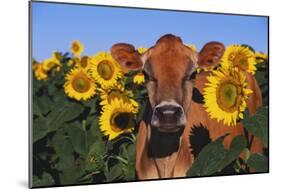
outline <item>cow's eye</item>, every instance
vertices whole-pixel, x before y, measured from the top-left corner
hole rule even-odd
[[[183,77],[183,81],[191,81],[195,79],[197,72],[198,71],[195,71],[191,73],[186,75],[186,76]]]
[[[192,72],[189,77],[189,80],[194,80],[196,77],[197,71],[196,70]]]

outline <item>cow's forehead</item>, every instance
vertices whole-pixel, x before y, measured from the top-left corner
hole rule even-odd
[[[162,74],[169,74],[169,73],[176,76],[181,76],[181,75],[186,73],[190,68],[191,70],[192,64],[193,64],[191,60],[192,54],[192,50],[190,50],[183,44],[181,39],[175,36],[171,35],[167,35],[162,37],[161,37],[156,43],[154,47],[150,49],[150,55],[147,62],[150,65],[146,65],[147,69],[153,69],[153,72],[157,74],[157,73]]]

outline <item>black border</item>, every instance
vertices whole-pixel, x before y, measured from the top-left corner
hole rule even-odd
[[[243,175],[252,175],[270,173],[270,140],[268,140],[268,170],[267,172],[245,173],[236,174],[230,175],[222,175],[200,176],[187,177],[169,178],[152,179],[142,180],[123,181],[103,182],[84,184],[80,184],[58,185],[47,186],[33,187],[32,184],[32,178],[33,174],[32,173],[33,165],[32,158],[33,154],[32,147],[32,117],[33,113],[32,106],[33,103],[32,94],[33,85],[32,80],[32,51],[33,53],[32,45],[32,41],[33,37],[32,32],[32,3],[60,4],[82,6],[93,6],[100,7],[119,8],[123,8],[143,10],[171,11],[172,12],[187,12],[191,13],[212,14],[224,15],[241,16],[263,17],[267,18],[267,31],[268,33],[267,38],[268,42],[267,44],[268,62],[269,65],[270,61],[270,42],[269,44],[270,38],[270,16],[266,15],[244,14],[229,13],[217,12],[198,11],[186,10],[164,9],[156,8],[134,7],[128,6],[108,5],[92,4],[83,3],[63,2],[47,1],[33,0],[28,1],[28,7],[29,11],[28,16],[29,25],[28,30],[28,74],[29,79],[28,86],[28,114],[29,112],[28,123],[29,127],[28,130],[29,143],[28,150],[29,155],[28,170],[29,179],[28,180],[28,184],[29,188],[51,188],[55,187],[78,186],[84,186],[104,184],[127,183],[138,182],[153,181],[170,180],[189,179],[194,178],[223,177]],[[270,108],[270,76],[269,72],[270,66],[268,66],[268,89],[269,87],[268,94],[269,97],[268,102]],[[270,114],[268,108],[268,139],[270,135]]]
[[[28,115],[29,113],[28,120],[28,126],[29,124],[28,131],[28,139],[29,137],[28,146],[28,156],[29,154],[28,161],[28,187],[30,188],[34,188],[32,187],[33,179],[33,160],[32,162],[33,156],[33,138],[32,140],[33,132],[32,134],[33,123],[32,119],[33,111],[32,106],[33,108],[32,90],[33,92],[32,75],[32,51],[33,53],[32,45],[32,41],[33,37],[32,32],[32,5],[31,7],[32,1],[29,1],[28,4],[28,19],[29,23],[28,28]]]

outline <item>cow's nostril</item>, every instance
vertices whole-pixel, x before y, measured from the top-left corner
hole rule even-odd
[[[163,112],[161,108],[160,107],[156,107],[158,108],[155,108],[155,113],[154,111],[155,116],[157,116],[159,118],[163,116]]]
[[[174,114],[177,116],[181,116],[183,112],[182,109],[183,108],[178,107],[175,112]]]

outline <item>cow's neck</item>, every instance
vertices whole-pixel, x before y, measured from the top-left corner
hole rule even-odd
[[[178,157],[178,152],[174,152],[169,156],[161,158],[155,158],[154,160],[157,170],[159,178],[172,178],[174,174],[175,164],[176,166],[176,161]]]
[[[150,104],[149,101],[146,105],[145,111],[143,116],[143,120],[146,124],[148,133],[148,143],[147,154],[149,159],[153,160],[157,169],[159,179],[160,178],[168,178],[172,177],[172,176],[181,142],[181,137],[183,130],[181,130],[175,133],[167,133],[161,132],[156,129],[151,127],[150,125],[152,113],[152,109]]]
[[[179,149],[180,147],[182,131],[174,133],[166,133],[160,132],[154,128],[150,127],[150,139],[148,145],[148,157],[153,159],[157,168],[158,173],[160,178],[167,178],[172,177],[173,172],[178,154]]]

